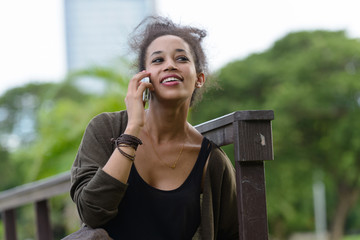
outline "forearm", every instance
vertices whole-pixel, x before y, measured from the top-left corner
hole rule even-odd
[[[136,157],[135,156],[136,152],[136,148],[129,146],[120,146],[115,148],[111,156],[103,168],[103,172],[104,171],[111,176],[116,179],[120,181],[120,182],[127,183],[130,172],[134,159],[131,159],[125,155]],[[127,127],[127,128],[124,133],[125,134],[136,137],[136,139],[139,135],[140,129],[140,127]],[[119,152],[122,151],[123,153]]]
[[[150,75],[144,71],[142,71],[134,76],[129,83],[127,95],[125,99],[128,115],[128,123],[124,133],[125,134],[138,138],[140,134],[141,130],[144,125],[145,121],[145,112],[142,99],[142,94],[146,86],[148,87],[152,85],[149,83],[144,83],[140,84],[140,80],[146,76]],[[113,152],[111,156],[103,168],[106,173],[124,183],[127,182],[134,159],[129,158],[128,156],[133,156],[134,158],[137,146],[134,148],[130,146],[118,146]]]

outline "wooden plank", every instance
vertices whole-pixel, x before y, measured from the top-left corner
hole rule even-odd
[[[238,147],[238,151],[236,153],[236,159],[240,161],[258,161],[273,160],[273,152],[272,135],[271,122],[264,120],[257,120],[255,121],[240,121],[233,123],[235,124],[234,129],[239,135],[234,142],[234,146]]]
[[[70,186],[70,172],[65,172],[54,177],[48,178],[42,180],[27,184],[8,190],[4,191],[0,193],[0,210],[12,209],[26,204],[36,202],[41,200],[50,198],[57,195],[64,193],[69,192]]]
[[[232,123],[221,128],[219,128],[203,133],[203,135],[215,143],[219,146],[222,146],[227,145],[233,143],[233,136],[234,136],[233,132],[233,127]]]
[[[215,119],[205,122],[195,126],[195,127],[199,132],[203,134],[209,131],[212,131],[237,121],[244,120],[242,121],[253,120],[273,120],[274,118],[274,112],[271,110],[257,110],[255,111],[239,111],[231,113]]]
[[[51,240],[53,239],[52,234],[50,221],[49,217],[48,202],[47,200],[42,200],[35,203],[36,218],[37,238],[39,240]]]
[[[15,209],[9,209],[5,211],[3,211],[3,218],[5,233],[5,240],[15,240],[17,239],[16,228],[16,222]]]
[[[268,230],[267,219],[265,182],[264,165],[264,161],[273,159],[271,122],[268,120],[256,119],[258,120],[240,120],[233,123],[234,127],[234,151],[236,174],[237,199],[239,226],[239,240],[245,240],[249,239],[256,240],[268,240]]]
[[[264,168],[264,162],[260,161],[256,162],[243,162],[237,161],[235,163],[237,183],[238,216],[239,218],[239,240],[268,240],[268,230],[265,187]]]
[[[234,121],[238,121],[241,120],[245,121],[252,120],[250,121],[263,120],[274,120],[274,114],[273,110],[250,110],[248,111],[240,111],[234,112]]]
[[[234,122],[234,117],[235,113],[231,113],[221,117],[211,120],[205,122],[197,125],[195,127],[201,134],[205,134],[207,132],[215,130],[222,127],[230,124]]]

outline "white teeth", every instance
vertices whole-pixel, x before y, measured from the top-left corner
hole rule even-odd
[[[179,81],[179,79],[172,77],[166,79],[161,83],[165,83],[175,81]]]

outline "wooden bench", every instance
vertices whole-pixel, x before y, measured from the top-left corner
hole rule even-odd
[[[272,134],[271,122],[274,118],[274,113],[270,110],[264,111],[238,111],[203,123],[196,126],[197,130],[220,146],[234,144],[234,157],[236,173],[238,209],[240,240],[264,240],[268,239],[268,230],[265,185],[264,161],[273,159]],[[56,176],[20,186],[4,191],[0,193],[0,209],[5,230],[5,240],[17,240],[16,227],[16,221],[15,212],[18,207],[31,203],[35,204],[37,236],[37,240],[49,240],[53,239],[49,217],[48,200],[53,197],[70,191],[70,172],[65,172]]]

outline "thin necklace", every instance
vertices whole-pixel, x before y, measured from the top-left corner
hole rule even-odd
[[[155,149],[155,148],[151,140],[152,140],[149,133],[147,126],[145,126],[146,130],[146,133],[148,137],[150,140],[150,142],[152,146],[153,150],[155,153],[158,159],[164,164],[168,167],[172,169],[175,169],[178,161],[179,161],[180,158],[184,148],[185,142],[185,140],[183,143],[181,149],[177,158],[175,162],[171,165],[170,165],[166,162],[162,160]]]

